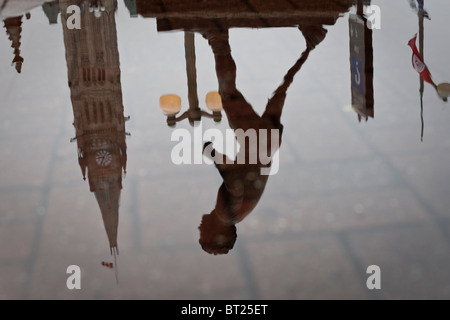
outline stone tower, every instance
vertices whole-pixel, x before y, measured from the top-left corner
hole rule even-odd
[[[11,42],[11,46],[14,50],[14,58],[12,63],[15,67],[17,72],[21,74],[22,65],[24,61],[23,57],[20,56],[21,37],[22,27],[22,20],[23,16],[14,17],[8,18],[4,20],[4,26],[9,39]]]
[[[126,171],[127,162],[125,121],[120,76],[119,54],[118,50],[115,19],[115,13],[117,6],[116,0],[91,1],[77,0],[59,0],[68,71],[68,84],[70,88],[74,117],[74,124],[76,136],[72,141],[77,141],[79,163],[84,179],[89,181],[90,191],[94,193],[100,208],[111,251],[115,255],[118,251],[117,235],[119,219],[119,205],[122,186],[122,178]],[[80,7],[81,29],[68,29],[66,20],[72,15],[67,13],[67,8],[72,5]]]

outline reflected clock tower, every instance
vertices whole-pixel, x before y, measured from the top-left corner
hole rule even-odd
[[[100,208],[112,254],[118,254],[117,236],[119,220],[119,205],[122,186],[122,178],[126,171],[126,164],[127,160],[125,123],[129,118],[124,118],[124,111],[120,78],[120,68],[115,19],[115,13],[117,6],[117,0],[90,1],[74,0],[60,0],[59,4],[63,29],[68,71],[68,84],[70,88],[74,117],[75,137],[70,141],[78,143],[78,159],[84,179],[89,181],[90,191],[94,193]],[[81,10],[81,29],[67,29],[67,20],[71,14],[66,14],[67,8],[72,5],[77,5]]]

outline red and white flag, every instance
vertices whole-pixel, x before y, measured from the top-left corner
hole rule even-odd
[[[435,88],[437,88],[436,84],[433,82],[430,71],[422,59],[420,54],[416,46],[417,33],[408,43],[408,44],[411,48],[413,52],[412,60],[412,64],[414,68],[420,75],[423,80],[431,84]]]

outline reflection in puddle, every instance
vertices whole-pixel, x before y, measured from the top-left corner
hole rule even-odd
[[[21,73],[22,69],[22,65],[24,61],[23,57],[20,56],[21,37],[22,27],[22,20],[24,16],[19,16],[15,17],[8,18],[4,20],[4,26],[9,39],[11,42],[11,46],[14,50],[14,58],[11,65],[14,65],[17,72]],[[32,16],[28,12],[25,17],[28,19]]]
[[[72,140],[77,142],[78,152],[78,160],[84,180],[88,179],[90,191],[94,193],[100,208],[111,251],[115,258],[119,254],[117,237],[118,233],[120,196],[122,188],[122,176],[126,173],[127,153],[125,123],[129,118],[124,117],[124,109],[122,101],[122,91],[120,79],[120,68],[115,19],[116,2],[112,0],[104,0],[102,6],[101,14],[92,14],[91,10],[82,10],[83,29],[76,31],[64,27],[69,17],[65,13],[71,11],[67,9],[74,1],[59,1],[60,9],[63,13],[61,19],[63,26],[69,84],[74,116],[74,124],[76,135]]]
[[[169,95],[161,96],[161,105],[170,126],[187,118],[192,125],[203,117],[208,117],[220,122],[222,107],[225,112],[230,126],[234,130],[243,130],[245,134],[251,129],[257,133],[256,139],[250,139],[250,143],[245,143],[246,135],[239,142],[243,145],[236,157],[242,161],[229,159],[211,147],[210,143],[205,144],[224,182],[219,189],[215,209],[202,219],[200,241],[204,250],[210,253],[226,253],[233,248],[236,238],[235,224],[243,220],[257,205],[265,189],[271,165],[270,158],[278,152],[283,128],[281,117],[288,88],[313,50],[325,39],[327,32],[322,26],[331,25],[351,6],[351,1],[328,1],[305,8],[296,6],[278,8],[279,13],[262,5],[262,10],[257,12],[252,8],[240,8],[224,7],[215,2],[210,9],[214,17],[191,19],[202,9],[194,2],[188,13],[179,16],[178,9],[160,11],[161,7],[147,1],[126,1],[131,16],[157,17],[158,31],[185,30],[186,69],[188,78],[189,110],[176,119],[182,105],[178,97]],[[51,25],[55,23],[60,12],[63,32],[76,135],[72,140],[77,142],[79,163],[84,179],[89,181],[90,191],[94,193],[100,208],[111,250],[114,255],[118,254],[117,232],[119,221],[119,203],[122,186],[122,176],[126,171],[127,160],[125,122],[122,94],[120,79],[120,66],[116,32],[115,13],[118,4],[115,0],[92,1],[59,0],[42,4]],[[233,59],[229,42],[228,29],[237,27],[250,28],[268,28],[297,26],[306,41],[306,49],[285,76],[283,82],[270,99],[262,116],[258,115],[236,87],[236,65]],[[212,114],[200,110],[197,92],[194,39],[195,33],[201,34],[208,42],[214,54],[220,97],[215,97],[212,91],[207,97],[207,105]],[[20,73],[23,61],[20,55],[20,37],[22,16],[6,19],[5,24],[14,48],[16,69]],[[358,99],[358,111],[366,116],[373,115],[373,102],[366,102],[374,97],[370,93]],[[261,154],[261,148],[269,152],[269,162],[252,161],[252,153]],[[363,68],[364,79],[370,79],[371,68]],[[365,85],[363,91],[370,90],[370,80],[362,80]],[[361,14],[362,30],[367,29],[366,20]],[[277,141],[273,141],[273,130],[278,130]],[[227,10],[235,11],[231,19]],[[364,46],[365,58],[370,50]]]
[[[236,249],[238,236],[236,225],[248,217],[261,203],[270,178],[279,170],[278,156],[288,128],[283,126],[286,110],[285,105],[291,86],[320,47],[329,40],[331,31],[339,20],[348,15],[348,34],[345,43],[349,58],[345,63],[352,79],[347,79],[349,97],[348,101],[359,122],[375,118],[374,31],[365,12],[371,1],[336,0],[312,1],[291,0],[280,3],[265,1],[202,1],[124,0],[124,6],[128,9],[130,17],[155,20],[158,32],[176,31],[184,33],[184,55],[186,66],[188,109],[182,112],[181,97],[175,94],[165,94],[160,97],[160,107],[164,115],[155,113],[163,123],[166,119],[170,131],[193,132],[206,121],[224,124],[233,130],[233,143],[219,143],[223,136],[211,134],[207,140],[202,134],[202,146],[191,151],[191,142],[179,149],[181,161],[171,159],[173,164],[190,164],[192,152],[201,152],[194,155],[194,159],[207,158],[219,173],[220,180],[217,185],[209,185],[216,195],[215,202],[208,202],[210,213],[200,217],[198,241],[204,252],[215,255],[225,255]],[[34,8],[41,7],[50,25],[62,26],[75,136],[71,140],[77,147],[77,157],[82,176],[87,182],[100,210],[113,261],[103,260],[100,265],[106,269],[114,269],[118,281],[117,257],[119,253],[119,216],[122,185],[127,169],[127,140],[126,122],[131,118],[124,115],[124,111],[116,21],[118,2],[114,0],[0,1],[1,11],[5,31],[12,49],[7,58],[12,60],[11,73],[26,73],[28,65],[22,54],[22,33],[34,15]],[[234,56],[231,30],[240,28],[290,28],[298,32],[298,39],[307,46],[296,54],[296,61],[285,72],[260,115],[254,106],[249,103],[237,80],[238,66]],[[421,1],[411,1],[410,5],[417,13],[419,20],[418,38],[412,38],[409,44],[413,52],[413,67],[419,73],[423,139],[425,124],[423,119],[425,82],[432,86],[441,100],[447,101],[450,91],[450,84],[434,82],[424,56],[424,20],[430,18]],[[207,43],[208,53],[212,54],[218,88],[210,88],[205,98],[206,111],[200,107],[197,84],[196,39]],[[240,145],[233,157],[222,149],[229,145]],[[357,204],[354,211],[360,216],[365,210],[363,204]],[[186,118],[191,127],[182,128]],[[164,158],[170,162],[170,153]],[[185,166],[187,172],[193,167]],[[163,178],[158,183],[167,183]]]
[[[228,253],[233,247],[237,237],[235,224],[241,222],[257,205],[264,191],[268,178],[267,174],[273,161],[262,162],[260,155],[268,150],[271,158],[277,152],[282,140],[283,125],[280,123],[288,89],[294,78],[308,58],[311,51],[325,39],[326,31],[319,22],[318,24],[302,26],[298,27],[306,39],[307,47],[301,56],[286,74],[283,82],[269,100],[262,116],[258,115],[236,87],[236,66],[230,50],[228,31],[206,31],[202,34],[208,41],[214,54],[217,75],[222,102],[230,127],[237,132],[239,130],[256,132],[254,139],[250,138],[246,144],[246,135],[237,138],[241,147],[235,159],[229,159],[215,150],[208,150],[208,154],[212,156],[219,172],[224,181],[218,192],[217,202],[213,211],[208,215],[203,216],[202,223],[200,227],[200,243],[203,249],[209,253],[218,254]],[[277,132],[276,137],[278,141],[273,140],[273,131]],[[239,163],[238,159],[246,159]],[[209,146],[208,142],[205,147]]]
[[[412,59],[413,68],[420,74],[420,92],[421,114],[421,120],[422,124],[421,131],[421,139],[423,142],[424,134],[424,105],[423,101],[424,89],[424,81],[432,85],[441,99],[445,102],[447,102],[450,95],[450,83],[443,83],[436,85],[433,80],[430,72],[424,61],[424,20],[427,19],[431,20],[427,11],[424,7],[424,2],[419,0],[417,4],[411,0],[410,3],[412,8],[417,11],[419,23],[419,44],[420,50],[416,47],[417,33],[408,43],[413,52]]]

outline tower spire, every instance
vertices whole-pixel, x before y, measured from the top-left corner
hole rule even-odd
[[[118,248],[117,239],[119,220],[119,209],[120,195],[121,191],[119,186],[113,182],[108,182],[104,183],[100,183],[104,186],[96,186],[95,196],[100,208],[105,229],[108,239],[110,245],[110,249],[111,253],[118,254]]]
[[[12,43],[11,47],[14,49],[14,58],[11,65],[15,65],[15,68],[18,73],[21,73],[22,65],[24,61],[23,57],[20,56],[20,51],[21,41],[20,43],[22,29],[21,24],[22,26],[22,16],[17,16],[19,17],[14,17],[8,18],[4,20],[4,26],[9,39]]]
[[[69,83],[74,118],[75,138],[70,141],[77,141],[78,153],[78,159],[83,178],[89,182],[89,190],[93,192],[100,209],[103,223],[107,236],[111,254],[114,258],[117,273],[119,209],[120,197],[122,186],[123,171],[126,167],[125,119],[123,114],[122,91],[120,80],[120,66],[116,26],[114,12],[117,7],[117,0],[88,0],[83,2],[90,10],[82,10],[83,30],[79,31],[63,27],[63,32]],[[68,18],[67,9],[74,3],[79,3],[79,0],[59,0],[59,7],[61,24],[65,24]]]

